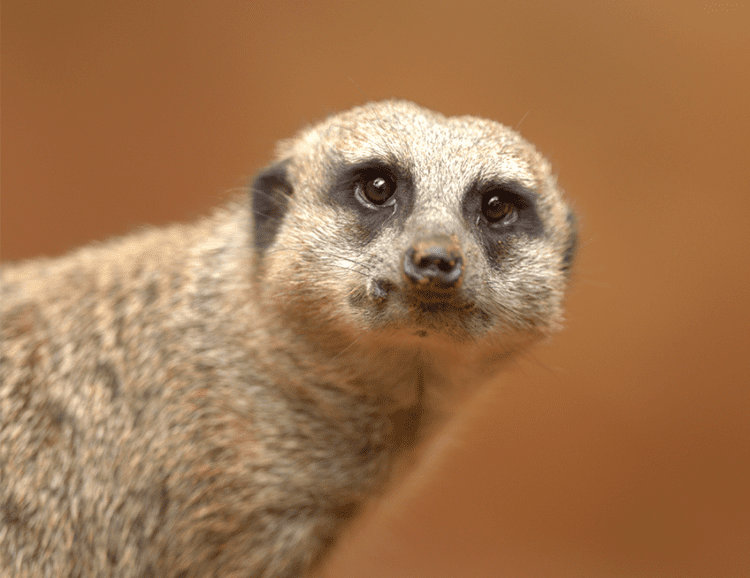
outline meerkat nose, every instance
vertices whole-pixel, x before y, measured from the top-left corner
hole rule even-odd
[[[446,235],[436,235],[427,238],[416,240],[406,252],[404,262],[404,274],[410,283],[419,287],[434,289],[457,289],[463,277],[464,265],[463,257],[458,243]]]

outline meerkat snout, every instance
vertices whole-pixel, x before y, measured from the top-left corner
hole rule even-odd
[[[406,252],[403,270],[408,283],[417,288],[435,290],[454,290],[459,288],[461,283],[464,269],[464,259],[460,248],[457,242],[447,235],[434,235],[414,242]]]

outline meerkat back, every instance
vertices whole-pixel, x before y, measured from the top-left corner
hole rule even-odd
[[[426,423],[440,413],[440,401],[493,375],[511,355],[558,328],[576,240],[575,220],[544,158],[515,132],[497,123],[473,117],[448,118],[401,100],[367,105],[336,115],[280,144],[275,162],[257,176],[246,198],[237,198],[196,223],[153,229],[78,250],[60,258],[5,265],[2,269],[2,349],[0,363],[0,575],[12,577],[303,577],[316,570],[341,531],[366,500],[381,493],[397,455],[414,444]]]

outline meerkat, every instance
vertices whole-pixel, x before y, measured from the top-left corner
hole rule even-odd
[[[576,242],[575,219],[545,159],[514,131],[493,121],[467,116],[449,118],[402,100],[371,103],[331,117],[279,145],[276,160],[258,175],[245,198],[236,198],[197,223],[144,231],[81,249],[59,258],[5,265],[2,269],[2,358],[0,362],[0,575],[10,577],[225,577],[303,577],[317,571],[344,524],[385,487],[395,458],[413,445],[446,394],[487,380],[511,356],[561,327],[563,301]]]

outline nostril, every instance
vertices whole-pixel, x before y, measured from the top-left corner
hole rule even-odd
[[[444,248],[435,248],[432,252],[426,255],[422,255],[416,266],[422,269],[436,268],[443,272],[447,272],[452,271],[456,264],[456,258],[450,256]]]
[[[459,283],[463,273],[463,260],[459,251],[454,245],[431,243],[416,243],[406,253],[404,263],[404,273],[409,281],[418,285],[444,289],[453,288]]]

